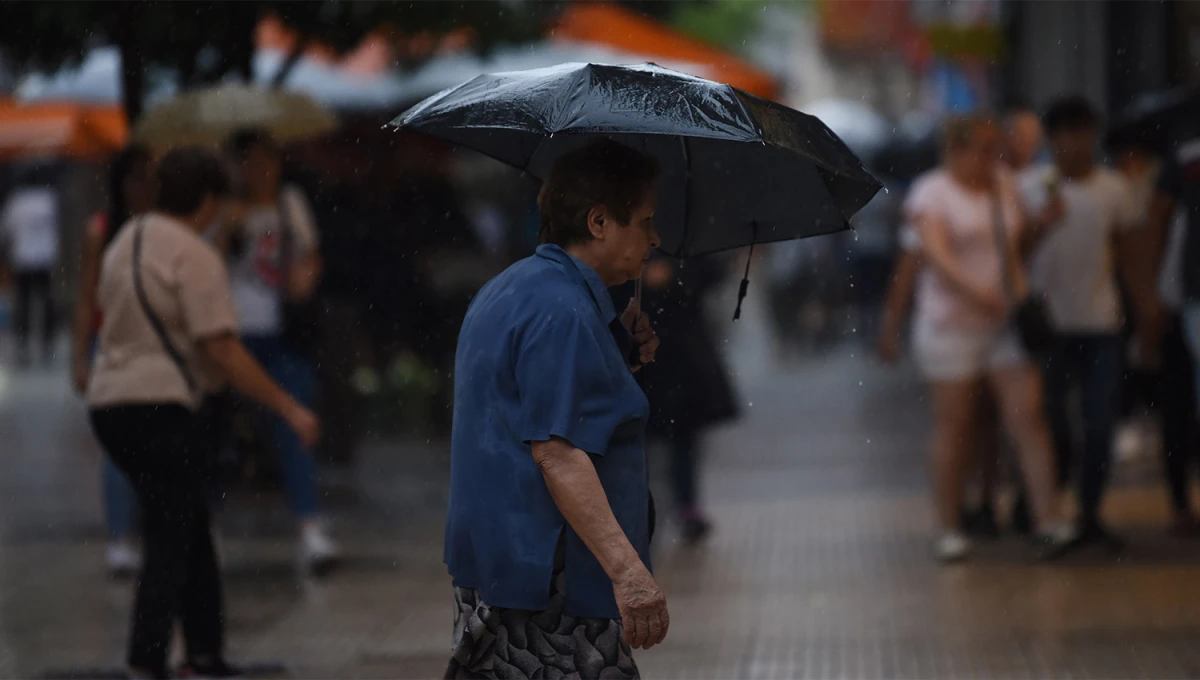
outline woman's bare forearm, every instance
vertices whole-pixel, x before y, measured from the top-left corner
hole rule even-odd
[[[593,464],[588,454],[562,439],[555,438],[545,442],[534,442],[532,446],[534,458],[540,468],[554,502],[568,523],[596,558],[612,581],[618,582],[633,570],[643,566],[639,556],[615,518]]]
[[[229,334],[206,339],[201,344],[206,357],[220,369],[233,388],[277,414],[283,415],[298,405],[290,395],[281,389],[235,336]]]

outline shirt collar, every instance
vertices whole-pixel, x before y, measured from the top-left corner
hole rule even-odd
[[[595,302],[601,317],[605,324],[610,324],[617,316],[610,293],[599,275],[588,265],[579,259],[571,255],[559,246],[551,244],[539,245],[536,251],[537,256],[566,266],[568,273],[585,286]]]

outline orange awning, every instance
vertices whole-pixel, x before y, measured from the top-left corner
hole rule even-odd
[[[128,142],[128,128],[123,111],[117,106],[88,106],[71,103],[56,103],[21,105],[9,100],[0,100],[0,161],[36,156],[104,157],[123,147]]]
[[[677,32],[662,24],[630,10],[604,3],[578,2],[570,5],[561,14],[552,36],[557,39],[597,43],[623,50],[661,58],[705,64],[710,69],[712,78],[759,96],[770,99],[778,95],[777,85],[772,77],[740,58]]]

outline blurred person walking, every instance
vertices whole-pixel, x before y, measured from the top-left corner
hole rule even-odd
[[[1045,361],[1045,402],[1057,460],[1057,478],[1060,488],[1077,475],[1079,514],[1075,545],[1099,543],[1114,551],[1122,546],[1101,521],[1101,503],[1111,468],[1114,433],[1120,414],[1126,365],[1118,277],[1131,297],[1143,327],[1157,322],[1150,318],[1152,292],[1138,260],[1138,208],[1128,185],[1118,172],[1095,163],[1099,115],[1084,97],[1072,96],[1051,103],[1043,119],[1054,162],[1023,175],[1020,190],[1028,213],[1037,214],[1052,208],[1059,218],[1025,234],[1030,254],[1030,281],[1032,289],[1045,298],[1059,338]],[[1083,423],[1082,457],[1074,454],[1073,425],[1079,415]],[[1071,413],[1071,393],[1076,386],[1080,389],[1082,413]]]
[[[86,395],[102,321],[97,298],[103,254],[116,235],[119,228],[135,216],[148,212],[153,207],[154,193],[151,153],[146,149],[135,144],[120,151],[111,163],[108,176],[109,210],[95,214],[87,225],[82,246],[78,294],[75,302],[71,370],[72,382],[79,395]],[[105,557],[110,573],[120,576],[135,573],[141,565],[141,554],[135,543],[135,524],[138,512],[134,490],[125,476],[109,457],[105,457],[102,467],[102,493],[105,521],[109,539]]]
[[[1195,387],[1195,368],[1181,321],[1183,247],[1188,222],[1176,211],[1164,226],[1155,224],[1150,215],[1163,165],[1154,144],[1135,136],[1109,139],[1117,168],[1126,178],[1139,211],[1139,222],[1147,231],[1141,235],[1149,243],[1150,273],[1157,273],[1157,290],[1163,312],[1157,338],[1149,339],[1150,346],[1143,345],[1147,340],[1143,332],[1135,341],[1134,350],[1150,374],[1153,405],[1161,417],[1161,450],[1172,512],[1171,533],[1185,537],[1200,536],[1200,524],[1195,515],[1190,498],[1191,480],[1197,471],[1197,399]],[[1155,252],[1154,243],[1161,245],[1160,251]],[[1167,234],[1156,233],[1166,227]]]
[[[1009,313],[1027,288],[1017,249],[1023,225],[1021,207],[1011,175],[999,169],[1000,135],[995,123],[976,115],[947,122],[943,165],[917,180],[906,201],[905,212],[920,239],[922,259],[928,264],[919,272],[912,346],[919,370],[929,382],[933,392],[935,427],[932,454],[934,491],[940,535],[934,546],[938,558],[948,562],[966,557],[971,546],[963,531],[961,508],[965,470],[974,436],[981,380],[985,379],[998,401],[1004,425],[1015,443],[1022,472],[1033,496],[1038,536],[1051,554],[1071,540],[1070,526],[1061,521],[1054,482],[1053,451],[1042,409],[1040,376],[1010,324]],[[1005,292],[1005,266],[1014,290]],[[1001,251],[998,232],[1004,236],[1006,252]]]
[[[137,587],[128,654],[129,674],[139,678],[168,678],[168,646],[176,617],[180,620],[187,647],[182,677],[233,677],[237,673],[225,662],[221,580],[212,542],[208,501],[219,443],[213,433],[220,430],[206,412],[205,401],[224,381],[280,415],[307,446],[318,438],[318,422],[311,412],[275,384],[236,337],[237,319],[231,300],[228,276],[220,256],[200,235],[215,219],[229,183],[220,161],[206,151],[185,148],[168,153],[157,167],[156,209],[122,226],[104,255],[97,298],[103,315],[98,350],[87,392],[93,430],[107,453],[133,483],[144,511],[145,560]]]
[[[964,527],[971,533],[986,537],[997,536],[1000,530],[995,508],[998,493],[1002,444],[999,408],[990,389],[981,383],[976,429],[977,433],[975,467],[979,472],[978,499],[963,507]],[[912,225],[901,225],[898,254],[885,292],[877,343],[879,353],[885,362],[894,363],[899,355],[899,343],[908,314],[922,264],[920,240]],[[1029,169],[1041,150],[1044,137],[1040,119],[1031,109],[1017,107],[1009,110],[1004,117],[1004,147],[1001,154],[1004,170],[1017,177]],[[1015,508],[1011,526],[1020,533],[1028,533],[1031,528],[1027,507],[1020,505]]]
[[[1199,535],[1194,514],[1186,506],[1188,495],[1188,480],[1195,472],[1197,457],[1195,419],[1200,402],[1200,326],[1200,128],[1192,115],[1171,126],[1170,135],[1173,142],[1162,161],[1147,221],[1152,262],[1160,278],[1160,300],[1165,308],[1156,351],[1164,375],[1164,446],[1175,514],[1173,529],[1181,535]],[[1192,416],[1187,422],[1165,402],[1173,397],[1172,406],[1189,405]],[[1180,334],[1189,351],[1190,362],[1185,362],[1177,350]],[[1192,385],[1186,391],[1177,381],[1191,375]]]
[[[660,243],[654,224],[658,165],[651,157],[606,139],[563,154],[554,163],[538,198],[542,225],[536,254],[516,263],[486,285],[473,300],[458,339],[449,503],[444,556],[455,587],[454,651],[445,678],[637,677],[631,648],[648,649],[665,639],[669,625],[666,600],[650,572],[648,475],[644,441],[650,406],[633,373],[654,359],[658,343],[648,319],[633,303],[619,316],[608,289],[640,277],[646,260]]]
[[[669,447],[671,478],[677,520],[685,541],[694,542],[704,538],[711,529],[711,522],[702,505],[698,489],[699,471],[704,431],[712,426],[736,418],[738,411],[727,369],[714,341],[704,306],[707,296],[722,282],[725,272],[722,258],[710,255],[678,263],[661,255],[648,263],[644,277],[644,308],[653,312],[659,337],[671,347],[645,374],[647,396],[651,405],[650,434],[663,439]]]
[[[0,249],[6,251],[15,286],[14,323],[17,365],[26,366],[31,360],[29,345],[35,309],[41,313],[42,361],[49,362],[52,357],[56,330],[56,312],[52,286],[52,273],[59,257],[59,196],[45,167],[29,168],[18,175],[15,187],[0,211]]]
[[[317,378],[315,368],[315,323],[314,298],[322,271],[317,226],[307,199],[299,188],[282,182],[283,160],[281,149],[267,133],[251,129],[234,135],[228,148],[240,171],[241,200],[226,218],[226,231],[217,242],[229,257],[233,296],[243,343],[276,381],[310,409],[317,400]],[[318,500],[317,464],[312,452],[297,436],[283,418],[273,417],[271,428],[287,498],[300,527],[300,564],[307,570],[320,572],[338,558],[339,548],[330,537]]]
[[[1013,107],[1004,115],[1004,147],[1001,153],[1001,160],[1010,171],[1018,175],[1032,168],[1044,149],[1045,130],[1037,112],[1027,107]]]

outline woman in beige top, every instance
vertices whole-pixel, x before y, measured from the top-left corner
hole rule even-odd
[[[157,211],[132,218],[105,252],[97,297],[103,315],[98,350],[87,391],[93,429],[108,455],[133,483],[144,511],[145,558],[136,598],[128,661],[133,677],[166,678],[169,638],[175,618],[180,618],[187,646],[185,676],[231,677],[234,673],[224,661],[220,575],[212,548],[206,494],[212,482],[216,445],[202,407],[206,396],[225,382],[279,414],[305,443],[317,440],[319,425],[315,417],[271,380],[238,340],[236,315],[231,302],[227,274],[219,254],[198,235],[216,217],[229,182],[217,157],[201,149],[180,149],[166,155],[157,169]]]

